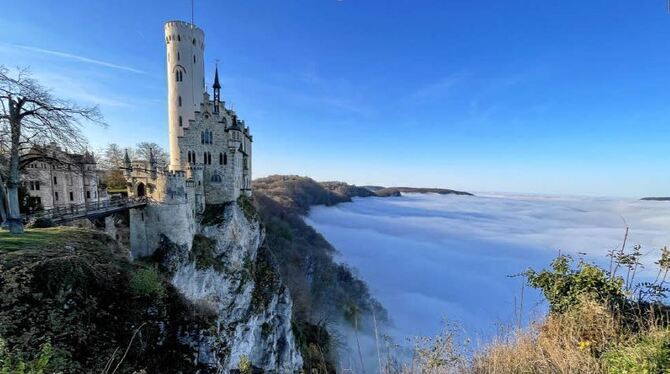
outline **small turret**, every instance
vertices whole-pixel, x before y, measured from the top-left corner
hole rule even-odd
[[[218,63],[215,69],[215,75],[213,87],[214,103],[214,114],[219,114],[220,98],[220,92],[221,86],[219,82],[218,69]]]
[[[149,160],[151,177],[153,180],[157,179],[157,162],[152,148],[149,148]]]
[[[124,165],[125,173],[126,178],[131,178],[132,174],[132,164],[127,149],[125,149],[124,161]]]

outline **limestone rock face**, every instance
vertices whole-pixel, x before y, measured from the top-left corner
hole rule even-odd
[[[271,254],[264,244],[264,233],[257,220],[247,218],[238,205],[233,203],[219,209],[215,221],[201,224],[190,249],[177,245],[173,246],[168,257],[172,275],[172,284],[191,302],[217,315],[216,324],[209,332],[202,332],[196,336],[187,334],[183,339],[198,350],[197,363],[225,373],[238,368],[241,357],[246,357],[253,366],[271,373],[295,373],[302,368],[302,359],[291,328],[292,314],[292,301],[287,288],[282,283],[272,264]]]

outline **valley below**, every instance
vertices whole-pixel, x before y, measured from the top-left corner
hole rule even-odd
[[[306,221],[327,239],[341,253],[335,259],[357,269],[359,277],[368,284],[372,293],[389,312],[394,340],[401,343],[415,336],[433,336],[440,332],[446,321],[456,324],[463,335],[484,344],[501,329],[539,319],[545,314],[547,307],[538,291],[524,286],[525,278],[517,275],[530,268],[545,269],[558,254],[565,254],[609,267],[608,251],[620,247],[629,226],[628,245],[640,244],[643,255],[641,260],[646,269],[639,270],[638,281],[656,276],[654,264],[667,240],[667,233],[670,226],[670,207],[656,202],[631,199],[500,194],[478,194],[474,196],[450,194],[410,194],[397,197],[366,197],[332,206],[312,206]]]

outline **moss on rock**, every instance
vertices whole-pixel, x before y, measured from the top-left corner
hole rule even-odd
[[[207,237],[201,234],[196,234],[194,237],[191,251],[189,255],[192,261],[194,261],[198,269],[206,269],[211,267],[220,272],[225,271],[222,261],[216,256],[216,240]]]

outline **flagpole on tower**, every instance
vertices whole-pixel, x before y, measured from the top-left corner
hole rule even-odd
[[[191,0],[191,24],[194,25],[194,0]]]

